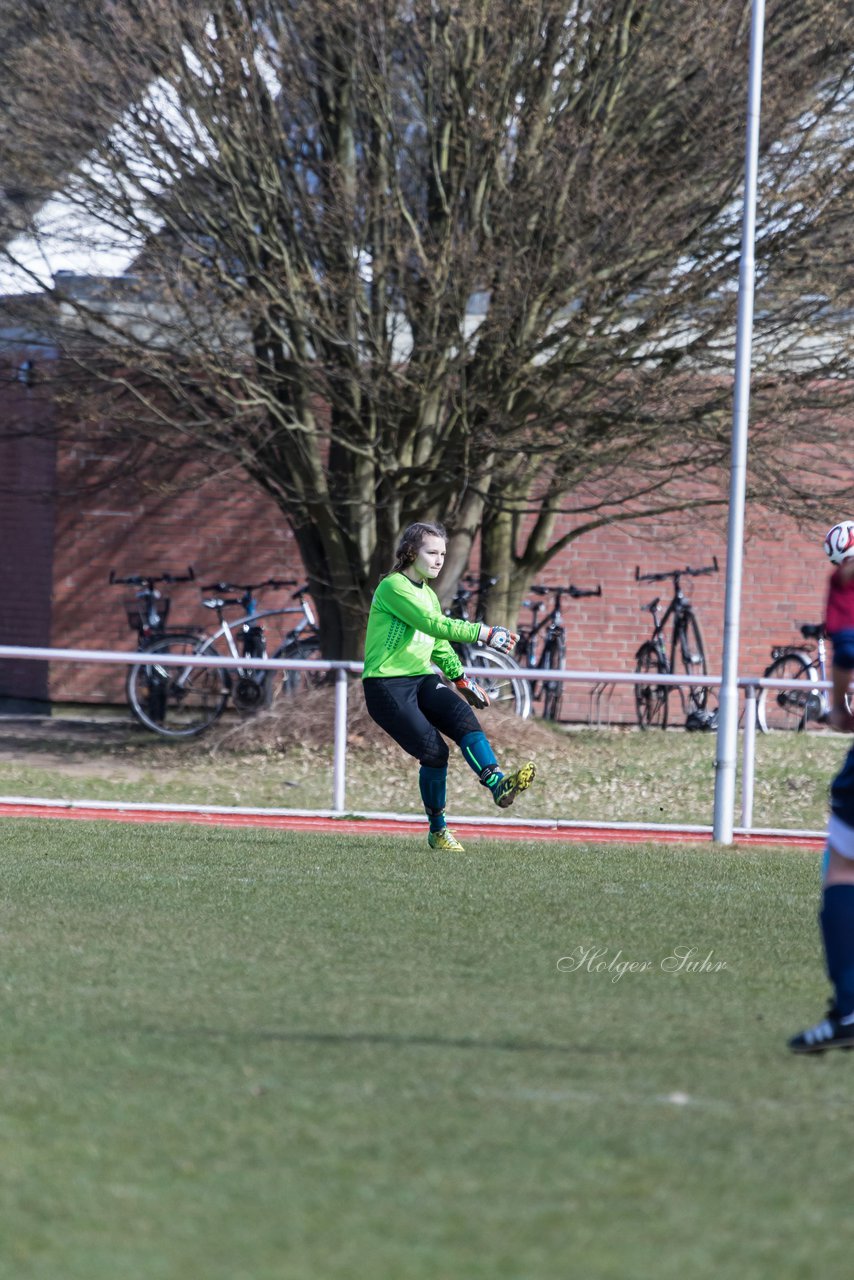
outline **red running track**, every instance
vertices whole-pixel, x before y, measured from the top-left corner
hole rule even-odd
[[[413,819],[375,816],[361,818],[254,811],[225,811],[123,806],[87,806],[85,802],[63,803],[27,803],[0,800],[0,817],[17,818],[79,819],[103,821],[149,823],[179,823],[223,827],[251,827],[348,835],[392,835],[412,837],[424,836],[424,823]],[[475,819],[457,823],[456,828],[461,837],[522,841],[530,840],[596,843],[704,843],[711,840],[710,829],[686,830],[680,828],[591,825],[536,826],[521,822],[479,823]],[[733,840],[740,845],[793,847],[822,850],[825,842],[824,836],[805,832],[763,832],[736,833]]]

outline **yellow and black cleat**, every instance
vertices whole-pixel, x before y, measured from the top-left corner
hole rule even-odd
[[[451,831],[446,826],[438,831],[428,833],[428,844],[432,849],[456,853],[464,852],[464,848]]]
[[[513,803],[517,795],[528,789],[536,775],[536,769],[533,762],[527,762],[516,771],[503,777],[493,789],[493,798],[497,806],[501,808],[507,808]]]

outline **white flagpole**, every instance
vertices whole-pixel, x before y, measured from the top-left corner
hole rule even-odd
[[[755,273],[755,222],[764,27],[764,0],[753,0],[751,20],[745,180],[739,284],[732,437],[722,675],[717,743],[713,831],[713,839],[729,845],[733,838],[739,696],[737,684],[739,647],[747,451]]]

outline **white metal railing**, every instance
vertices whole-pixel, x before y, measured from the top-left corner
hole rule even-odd
[[[205,666],[227,669],[331,671],[335,673],[332,812],[338,814],[346,812],[347,699],[349,675],[361,674],[362,662],[306,659],[295,660],[165,654],[157,653],[158,666]],[[740,677],[737,684],[745,693],[745,706],[742,754],[742,795],[740,832],[751,832],[755,779],[756,699],[760,688],[804,688],[804,681],[759,677]],[[144,651],[98,651],[56,648],[0,645],[0,659],[103,664],[137,665],[151,661],[151,654]],[[573,683],[599,685],[650,683],[653,678],[656,685],[720,687],[720,675],[697,676],[643,672],[600,672],[549,669],[547,679]],[[543,669],[518,668],[509,675],[512,680],[543,681]],[[831,689],[831,681],[809,681],[810,693]],[[465,673],[477,679],[484,679],[483,667],[468,667]]]

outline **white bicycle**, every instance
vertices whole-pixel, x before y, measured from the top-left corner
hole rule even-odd
[[[762,688],[757,699],[757,724],[761,732],[766,733],[781,730],[804,731],[809,722],[823,723],[830,709],[828,691],[816,686],[827,679],[827,647],[823,624],[803,624],[799,628],[805,643],[801,645],[777,646],[772,649],[772,661],[762,674],[766,678],[786,679],[799,682],[798,686],[784,689]],[[815,640],[815,651],[811,646]]]
[[[204,605],[216,613],[220,625],[211,635],[167,634],[153,640],[146,648],[154,660],[134,667],[128,681],[128,697],[134,715],[145,727],[167,738],[185,738],[201,734],[221,716],[229,700],[237,711],[247,715],[271,704],[278,684],[286,692],[295,692],[305,680],[301,671],[276,672],[251,666],[252,658],[317,659],[321,657],[318,627],[308,596],[308,585],[300,586],[293,594],[294,605],[259,611],[255,600],[258,591],[296,586],[295,581],[270,579],[256,584],[213,583],[201,589],[215,594],[203,600]],[[273,654],[268,654],[264,621],[271,618],[299,614],[299,622],[285,634]],[[224,668],[194,665],[193,657],[227,656],[247,660],[246,667]],[[187,666],[158,664],[157,654],[187,657]],[[235,620],[227,620],[224,610],[237,607],[242,613]],[[240,592],[229,597],[225,592]]]
[[[520,671],[520,665],[512,656],[474,644],[457,643],[453,645],[465,667],[480,668],[477,679],[493,704],[512,712],[522,718],[530,717],[532,708],[530,682],[525,679],[513,678],[513,673]],[[495,585],[498,579],[481,576],[481,578],[466,577],[459,584],[453,601],[447,611],[449,616],[470,620],[470,600],[477,590],[479,603],[490,587]],[[475,620],[482,621],[477,615],[482,611],[478,607]]]

